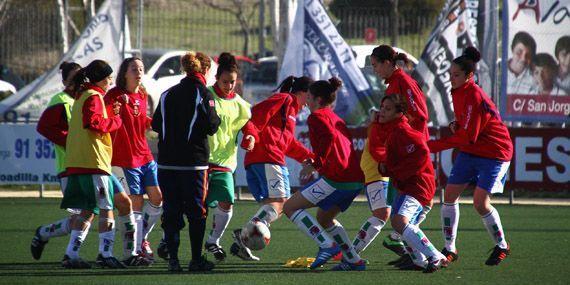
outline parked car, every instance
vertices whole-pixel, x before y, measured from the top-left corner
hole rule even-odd
[[[8,82],[1,80],[0,81],[0,100],[2,100],[7,97],[11,96],[11,95],[16,93],[17,90],[16,90],[15,86]]]
[[[142,59],[145,66],[146,72],[143,77],[142,82],[149,94],[148,113],[152,113],[156,107],[162,93],[171,87],[179,83],[181,79],[185,77],[185,75],[181,68],[180,59],[187,51],[181,50],[143,50],[142,55]],[[210,85],[214,84],[215,80],[215,75],[217,68],[217,63],[211,58],[211,67],[209,76],[207,79],[207,84]]]
[[[249,102],[253,104],[260,102],[272,94],[274,89],[278,86],[278,69],[277,71],[278,61],[276,56],[262,57],[252,66],[248,73],[244,75],[244,80],[243,97]]]

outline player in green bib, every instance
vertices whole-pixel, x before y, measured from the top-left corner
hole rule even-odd
[[[226,253],[220,245],[220,240],[232,217],[234,200],[234,184],[233,173],[237,167],[238,133],[247,124],[251,116],[251,106],[238,94],[233,91],[237,81],[238,68],[235,57],[228,53],[222,53],[219,57],[215,84],[209,88],[214,96],[216,112],[221,119],[221,123],[218,130],[214,135],[209,137],[210,154],[209,159],[209,191],[205,202],[210,208],[215,208],[212,229],[205,244],[206,250],[213,254],[217,261],[223,261],[226,257]]]

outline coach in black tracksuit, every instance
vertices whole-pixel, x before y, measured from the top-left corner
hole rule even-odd
[[[210,63],[210,58],[201,53],[188,52],[181,60],[182,65],[187,75],[181,82],[162,94],[159,103],[152,120],[152,128],[159,134],[158,151],[158,180],[163,193],[163,220],[162,225],[165,235],[165,239],[170,257],[169,266],[169,271],[182,271],[178,259],[178,250],[180,242],[180,230],[185,226],[183,216],[187,215],[192,252],[192,260],[189,265],[189,271],[207,271],[213,269],[213,263],[206,260],[202,255],[202,247],[206,224],[207,210],[204,202],[207,195],[209,146],[207,136],[215,133],[220,123],[220,119],[215,110],[214,101],[211,94],[206,87],[205,77],[209,71]]]

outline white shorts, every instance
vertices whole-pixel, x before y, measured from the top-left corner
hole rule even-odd
[[[398,196],[392,205],[393,210],[392,215],[397,214],[408,218],[410,224],[414,224],[417,218],[421,213],[424,207],[416,199],[411,196],[407,195],[398,195]]]
[[[366,194],[370,209],[372,211],[383,208],[390,208],[391,206],[387,204],[388,186],[389,182],[383,181],[376,181],[366,186]]]

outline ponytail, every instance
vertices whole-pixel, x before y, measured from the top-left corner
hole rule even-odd
[[[398,61],[402,61],[406,67],[410,62],[406,54],[397,52],[390,46],[388,45],[381,45],[373,49],[371,56],[373,56],[378,62],[390,61],[394,67],[396,65]]]
[[[309,91],[314,98],[321,98],[321,103],[326,106],[332,104],[336,99],[336,93],[338,89],[342,86],[342,81],[335,77],[331,77],[328,81],[322,80],[317,81],[310,85]]]
[[[299,77],[289,76],[280,83],[278,87],[274,90],[274,92],[278,90],[282,93],[295,93],[300,91],[305,92],[309,91],[309,86],[313,83],[313,79],[309,77],[305,76]]]

